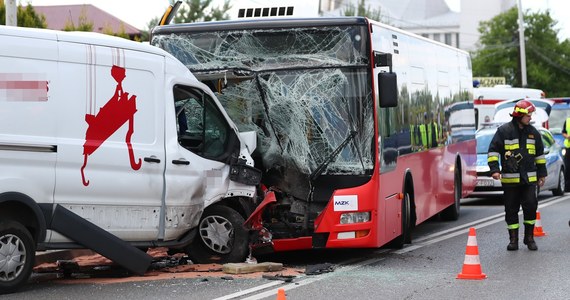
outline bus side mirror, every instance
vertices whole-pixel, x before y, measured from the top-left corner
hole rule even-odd
[[[389,72],[380,72],[378,75],[379,102],[380,107],[397,107],[397,99],[398,95],[397,88],[397,77],[396,73]]]

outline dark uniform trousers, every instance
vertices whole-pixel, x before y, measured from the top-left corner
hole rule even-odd
[[[520,185],[518,186],[503,186],[504,190],[504,196],[503,196],[505,208],[505,220],[508,225],[517,224],[519,223],[518,213],[521,205],[523,209],[523,220],[535,220],[538,201],[535,196],[537,185]]]

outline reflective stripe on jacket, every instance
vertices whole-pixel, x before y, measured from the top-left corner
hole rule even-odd
[[[519,128],[517,120],[514,117],[511,122],[504,124],[498,128],[490,144],[488,152],[488,163],[491,174],[498,172],[502,173],[501,179],[502,185],[511,185],[536,184],[538,178],[547,177],[546,162],[541,134],[537,129],[530,125]]]

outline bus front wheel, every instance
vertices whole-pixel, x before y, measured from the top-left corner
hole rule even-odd
[[[460,213],[460,202],[462,194],[462,181],[460,171],[456,166],[454,176],[454,203],[450,206],[443,210],[441,214],[441,218],[445,221],[453,221],[458,220]]]
[[[410,193],[405,192],[402,200],[401,221],[402,231],[401,235],[397,237],[389,244],[390,248],[402,249],[405,244],[410,244],[412,239],[411,235],[412,227],[411,199]]]

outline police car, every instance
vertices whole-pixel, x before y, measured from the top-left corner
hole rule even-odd
[[[502,188],[500,180],[492,179],[487,161],[489,145],[497,129],[504,122],[496,122],[485,124],[476,132],[477,152],[477,182],[473,193],[471,193],[470,197],[498,196],[502,195]],[[564,169],[565,169],[563,157],[561,153],[561,147],[556,143],[552,134],[548,129],[534,125],[541,134],[544,147],[544,151],[547,163],[546,163],[548,174],[544,185],[540,189],[540,191],[550,190],[556,196],[564,195],[565,189]]]

